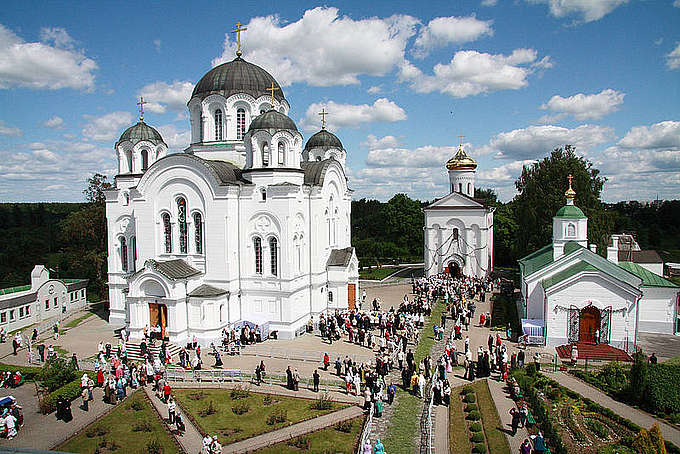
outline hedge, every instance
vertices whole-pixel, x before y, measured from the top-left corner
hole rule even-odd
[[[21,366],[17,366],[9,364],[0,364],[0,373],[4,372],[9,371],[13,373],[19,371],[22,375],[25,381],[31,381],[35,380],[37,374],[41,371],[40,367]]]
[[[77,372],[77,378],[52,392],[44,398],[41,404],[41,412],[44,414],[48,414],[56,410],[56,402],[61,397],[69,401],[73,401],[81,395],[81,381],[82,375],[86,372],[82,371]]]
[[[648,377],[647,388],[644,396],[643,405],[652,411],[663,412],[669,414],[680,412],[680,365],[655,364],[648,368],[649,373]]]

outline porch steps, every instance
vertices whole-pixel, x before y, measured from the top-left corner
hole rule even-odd
[[[137,343],[129,341],[126,344],[127,355],[129,360],[137,362],[143,361],[144,359],[141,354],[140,344],[138,341]],[[178,355],[181,350],[180,346],[170,343],[166,343],[166,348],[172,359],[173,363],[178,360]],[[147,346],[147,350],[151,352],[154,358],[159,356],[161,343],[157,340],[154,347]]]
[[[556,347],[556,350],[559,357],[564,360],[569,360],[571,356],[572,345],[577,345],[578,351],[578,359],[583,360],[587,359],[591,361],[605,361],[603,362],[617,361],[632,362],[632,358],[629,354],[622,350],[605,344],[596,345],[591,343],[578,343],[576,344],[569,344]]]

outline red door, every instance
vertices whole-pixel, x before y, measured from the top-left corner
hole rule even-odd
[[[596,339],[596,332],[600,327],[601,317],[599,309],[592,306],[588,306],[580,311],[579,322],[579,341],[584,342],[595,343]]]
[[[356,303],[356,284],[348,284],[348,308],[351,310],[355,309]]]

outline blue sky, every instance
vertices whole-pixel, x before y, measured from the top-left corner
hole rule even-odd
[[[480,0],[411,2],[391,1],[327,3],[289,2],[138,2],[47,2],[5,1],[0,19],[0,201],[80,201],[85,179],[94,172],[115,175],[114,142],[137,118],[135,102],[142,93],[148,102],[144,120],[159,129],[172,151],[181,151],[189,141],[186,105],[193,86],[213,65],[234,58],[234,24],[239,20],[249,28],[243,37],[244,58],[267,69],[280,83],[291,106],[290,115],[307,138],[320,128],[317,112],[324,106],[330,113],[327,120],[348,151],[348,175],[355,198],[372,197],[386,200],[399,191],[424,200],[447,193],[446,160],[454,154],[461,134],[467,150],[479,162],[478,186],[495,188],[505,201],[514,195],[514,183],[523,165],[546,156],[554,147],[572,144],[609,178],[602,197],[607,201],[676,198],[680,190],[680,0]]]

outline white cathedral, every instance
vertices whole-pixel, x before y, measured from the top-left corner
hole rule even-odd
[[[338,138],[323,127],[303,145],[303,137],[287,114],[290,107],[278,83],[267,71],[242,59],[239,51],[236,59],[211,69],[196,85],[188,105],[191,128],[191,144],[183,153],[167,154],[168,148],[158,131],[144,122],[140,114],[140,122],[124,131],[114,147],[119,161],[114,187],[106,193],[108,236],[108,276],[111,325],[128,326],[132,338],[142,338],[145,327],[160,326],[164,338],[180,344],[195,336],[204,344],[219,338],[222,330],[255,323],[285,339],[302,332],[310,317],[337,308],[354,307],[357,298],[358,262],[350,237],[351,194],[345,173],[346,151]]]
[[[461,275],[481,278],[486,277],[493,267],[493,214],[495,209],[486,205],[484,201],[474,198],[475,185],[476,161],[465,152],[461,143],[456,154],[446,164],[449,176],[450,194],[424,208],[425,222],[424,233],[424,269],[427,277],[444,272],[454,276]]]

